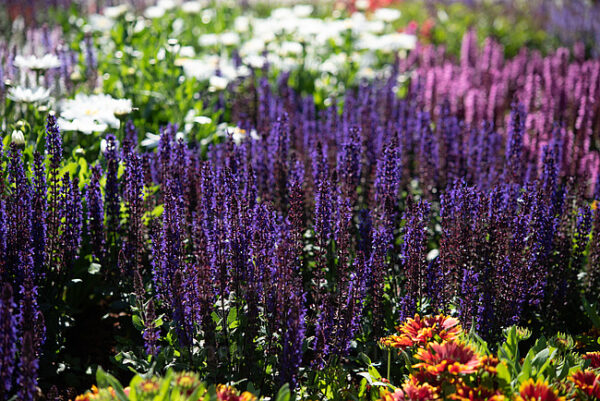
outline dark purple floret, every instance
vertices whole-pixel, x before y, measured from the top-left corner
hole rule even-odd
[[[39,366],[39,362],[35,352],[34,345],[33,335],[29,330],[23,334],[18,370],[17,385],[19,389],[17,394],[19,400],[28,401],[32,401],[36,398],[37,378],[38,370]]]
[[[83,214],[81,198],[81,193],[79,189],[79,179],[75,176],[72,180],[67,173],[63,177],[61,191],[61,210],[64,219],[62,226],[61,241],[63,256],[63,265],[69,266],[79,257],[78,252],[81,242],[81,237],[83,222]]]
[[[55,115],[49,114],[47,118],[46,131],[46,151],[49,156],[48,183],[48,196],[46,217],[47,221],[46,250],[46,265],[48,269],[52,269],[61,263],[58,255],[60,252],[60,236],[61,220],[62,216],[59,209],[60,199],[60,170],[62,159],[62,139]]]
[[[527,116],[523,104],[514,104],[511,109],[505,159],[506,157],[505,175],[505,179],[509,182],[520,184],[523,182],[524,174],[524,161],[523,144],[525,132],[525,121]]]
[[[122,272],[130,272],[141,268],[142,259],[142,255],[144,248],[144,227],[142,219],[145,210],[144,205],[144,174],[141,159],[137,153],[130,151],[125,157],[125,177],[123,195],[127,217],[127,224],[125,228],[125,236],[119,263]]]
[[[306,318],[305,298],[304,294],[291,293],[287,313],[287,318],[282,343],[283,345],[281,355],[279,381],[280,384],[289,383],[292,390],[296,387],[298,379],[297,380],[298,369],[302,361],[303,351],[303,346],[305,335],[306,325],[305,316]]]
[[[43,265],[46,259],[46,248],[47,194],[46,174],[43,156],[37,152],[34,155],[33,193],[32,218],[32,242],[34,262],[35,269],[39,274],[43,274]]]
[[[20,256],[22,252],[31,253],[32,223],[32,189],[25,173],[22,157],[22,153],[12,143],[10,151],[8,165],[8,179],[10,192],[6,202],[7,226],[6,258],[5,262],[8,273],[14,275],[18,278],[17,282],[20,283],[23,278],[23,272],[18,268],[20,261]]]
[[[62,160],[62,138],[60,134],[59,128],[56,117],[52,114],[47,115],[46,132],[46,150],[50,157],[50,169],[53,170],[59,167]]]
[[[17,339],[17,316],[16,305],[14,301],[12,286],[8,283],[4,283],[0,297],[0,365],[3,367],[0,370],[0,396],[5,396],[12,388],[13,375],[16,365]]]
[[[106,180],[104,206],[106,213],[106,224],[109,235],[109,244],[116,242],[116,236],[120,228],[120,185],[118,175],[118,171],[120,160],[119,152],[117,148],[118,144],[117,140],[114,135],[110,134],[106,136],[106,148],[104,155],[106,162]]]
[[[104,261],[105,253],[105,244],[106,240],[105,236],[104,215],[104,205],[100,185],[100,181],[103,175],[102,167],[98,164],[92,168],[92,173],[89,184],[87,185],[86,190],[87,224],[87,228],[94,257],[100,261]]]
[[[143,337],[145,346],[146,354],[156,356],[160,348],[158,342],[160,335],[159,328],[155,327],[156,312],[155,311],[154,301],[150,299],[146,308],[145,324],[145,328],[143,333]]]
[[[401,255],[403,262],[403,271],[406,282],[405,289],[406,293],[400,307],[400,318],[404,319],[413,315],[416,311],[416,307],[421,301],[424,296],[424,291],[426,287],[426,274],[427,264],[426,260],[427,248],[427,234],[430,208],[430,204],[425,201],[420,201],[415,204],[411,199],[408,203],[404,218],[406,221],[403,234],[403,244],[401,250]]]

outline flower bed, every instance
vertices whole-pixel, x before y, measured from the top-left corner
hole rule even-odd
[[[182,399],[178,371],[193,371],[194,398],[251,399],[251,395],[303,399],[471,399],[593,397],[596,391],[600,293],[600,65],[581,45],[541,53],[523,47],[516,56],[491,37],[478,44],[476,30],[466,30],[458,59],[405,29],[397,31],[403,7],[353,12],[333,3],[281,7],[161,1],[156,4],[103,7],[100,13],[56,12],[54,26],[32,27],[17,18],[0,46],[0,114],[4,138],[0,148],[0,399],[72,399],[98,379],[99,389],[81,396],[96,399],[124,398],[119,382],[128,383],[135,371],[128,398],[159,389],[160,396]],[[398,321],[404,321],[397,334],[390,335]],[[234,386],[213,388],[200,382]]]

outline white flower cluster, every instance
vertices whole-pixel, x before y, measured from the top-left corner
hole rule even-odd
[[[126,99],[117,99],[105,94],[86,95],[81,93],[76,95],[74,99],[65,99],[59,103],[60,115],[58,121],[60,128],[65,131],[78,131],[86,134],[90,134],[96,132],[103,132],[109,128],[117,129],[120,125],[120,121],[118,117],[128,115],[132,110],[132,104],[130,100]]]
[[[400,17],[400,12],[393,9],[380,9],[368,17],[358,12],[347,18],[334,18],[324,19],[311,17],[314,11],[313,5],[296,5],[292,7],[274,9],[269,17],[263,19],[241,14],[236,18],[231,29],[220,33],[210,33],[199,36],[198,45],[207,51],[208,55],[197,58],[188,57],[180,58],[176,61],[183,69],[185,75],[200,80],[209,80],[211,89],[218,90],[223,88],[228,81],[249,74],[248,68],[235,68],[231,60],[226,56],[229,49],[236,48],[244,66],[260,69],[266,63],[278,70],[290,70],[301,68],[315,72],[335,75],[339,73],[351,63],[358,66],[358,76],[367,78],[373,77],[378,66],[376,52],[391,54],[414,48],[416,44],[416,36],[393,31],[390,23]],[[351,46],[348,52],[348,42]]]

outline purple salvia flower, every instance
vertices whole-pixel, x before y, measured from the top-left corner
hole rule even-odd
[[[314,273],[313,293],[312,294],[313,302],[318,306],[322,300],[321,287],[325,284],[324,280],[327,258],[327,248],[331,239],[334,222],[332,221],[333,213],[332,186],[329,177],[329,170],[327,160],[326,152],[322,152],[321,143],[317,143],[315,159],[313,159],[313,174],[315,181],[315,201],[314,226],[317,248],[315,252],[316,265]]]
[[[124,128],[125,136],[123,143],[123,149],[126,154],[130,148],[132,150],[137,147],[138,143],[138,132],[132,120],[130,118],[126,123]]]
[[[129,272],[140,269],[142,254],[144,246],[144,226],[142,221],[144,212],[144,179],[141,159],[137,153],[131,151],[125,157],[125,176],[123,196],[128,220],[125,232],[121,257],[123,258],[119,263],[121,271]]]
[[[157,344],[160,337],[159,328],[155,327],[156,312],[155,311],[154,301],[150,299],[146,308],[145,324],[145,328],[143,333],[143,337],[145,346],[145,350],[148,355],[156,356],[160,348],[158,344]]]
[[[19,356],[18,373],[16,382],[19,388],[17,393],[20,400],[33,400],[36,392],[39,362],[39,351],[45,339],[45,330],[43,322],[43,317],[38,307],[37,300],[37,288],[34,282],[33,261],[31,255],[23,251],[19,256],[19,267],[23,270],[24,278],[20,291],[21,301],[19,319],[19,326],[22,337],[21,347]]]
[[[290,140],[289,136],[290,126],[286,117],[275,122],[268,137],[268,151],[269,169],[268,186],[271,190],[272,196],[272,200],[278,209],[282,209],[286,203],[286,185],[288,170],[287,161],[287,157],[289,150]]]
[[[37,374],[39,366],[39,362],[35,352],[34,345],[33,335],[29,330],[23,334],[18,371],[17,384],[19,388],[17,395],[19,400],[28,401],[32,401],[36,398],[37,378]]]
[[[95,47],[94,49],[93,36],[87,33],[84,39],[85,49],[86,75],[88,79],[88,84],[93,88],[96,84],[97,77],[98,73],[97,69],[98,65],[97,57]]]
[[[46,174],[44,164],[44,160],[40,152],[35,152],[34,158],[33,191],[34,189],[32,211],[32,244],[35,270],[43,275],[43,265],[46,259],[46,248],[47,194]]]
[[[92,169],[90,181],[86,188],[87,223],[88,233],[90,240],[94,257],[103,263],[105,255],[105,242],[106,244],[104,221],[104,205],[100,185],[100,181],[103,175],[102,167],[97,163]]]
[[[401,164],[396,144],[393,141],[384,147],[383,153],[382,157],[378,159],[374,185],[374,205],[377,212],[376,217],[377,221],[391,228],[395,221],[397,210],[399,184],[401,179],[400,174],[400,168]]]
[[[390,229],[382,224],[378,224],[373,230],[370,256],[368,264],[371,275],[369,282],[369,290],[371,297],[371,308],[373,320],[373,329],[377,335],[381,334],[384,328],[383,323],[384,315],[383,311],[384,305],[384,292],[385,278],[388,273],[388,255],[392,248],[394,239],[393,234]]]
[[[597,207],[593,213],[592,232],[590,243],[590,247],[587,264],[586,273],[587,271],[586,284],[586,295],[591,299],[600,299],[600,207]]]
[[[524,171],[524,164],[523,143],[525,132],[525,125],[526,115],[524,107],[522,104],[514,104],[511,109],[507,143],[506,148],[506,156],[505,177],[506,181],[519,184],[523,183]]]
[[[463,276],[460,289],[459,313],[461,321],[465,322],[468,326],[477,312],[478,293],[479,275],[473,267],[468,267],[463,270]]]
[[[359,184],[361,171],[360,157],[361,153],[358,128],[354,127],[349,129],[349,134],[347,140],[342,146],[338,154],[337,170],[338,178],[340,185],[340,191],[344,197],[349,199],[352,206],[356,205],[357,199],[357,189]]]
[[[306,324],[305,294],[301,293],[291,292],[288,302],[287,318],[283,335],[279,377],[279,384],[289,383],[291,390],[295,389],[298,381],[298,370],[302,361],[303,353],[303,345],[305,336]]]
[[[57,259],[57,255],[60,251],[60,236],[61,216],[59,208],[60,196],[60,168],[62,160],[62,139],[55,115],[49,114],[47,117],[46,130],[46,150],[49,156],[48,184],[49,192],[48,197],[46,219],[47,217],[46,264],[50,269],[54,265],[60,263]]]
[[[406,224],[404,228],[403,242],[401,252],[406,280],[406,293],[402,301],[400,311],[400,319],[402,320],[414,315],[417,303],[420,303],[424,295],[423,290],[425,287],[427,261],[426,263],[427,245],[427,229],[429,220],[430,204],[425,201],[420,201],[415,204],[411,201],[409,201],[405,215]]]
[[[0,365],[3,367],[0,370],[0,396],[7,396],[12,387],[13,374],[16,364],[17,340],[17,318],[16,307],[13,296],[13,290],[10,283],[4,283],[0,297]]]
[[[62,181],[61,211],[64,215],[64,219],[62,227],[61,240],[63,256],[63,266],[70,266],[78,257],[78,251],[80,246],[83,221],[83,213],[81,199],[81,194],[79,188],[79,180],[76,176],[71,180],[68,174],[65,174]]]
[[[21,151],[12,143],[10,150],[8,165],[8,178],[10,194],[7,199],[6,208],[8,228],[6,247],[7,254],[5,263],[9,273],[16,275],[20,279],[16,282],[21,282],[24,273],[18,268],[20,261],[20,254],[23,252],[31,253],[32,223],[32,189],[25,173]]]
[[[106,216],[106,223],[108,246],[116,245],[117,241],[117,236],[120,229],[120,203],[121,199],[118,172],[120,160],[119,153],[117,148],[118,144],[117,140],[114,135],[110,134],[106,136],[106,148],[104,155],[106,162],[106,179],[104,205]]]

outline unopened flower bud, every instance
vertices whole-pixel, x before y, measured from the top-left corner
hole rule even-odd
[[[11,138],[11,142],[14,144],[18,146],[22,146],[25,144],[25,140],[23,132],[20,130],[14,130],[12,133]]]

